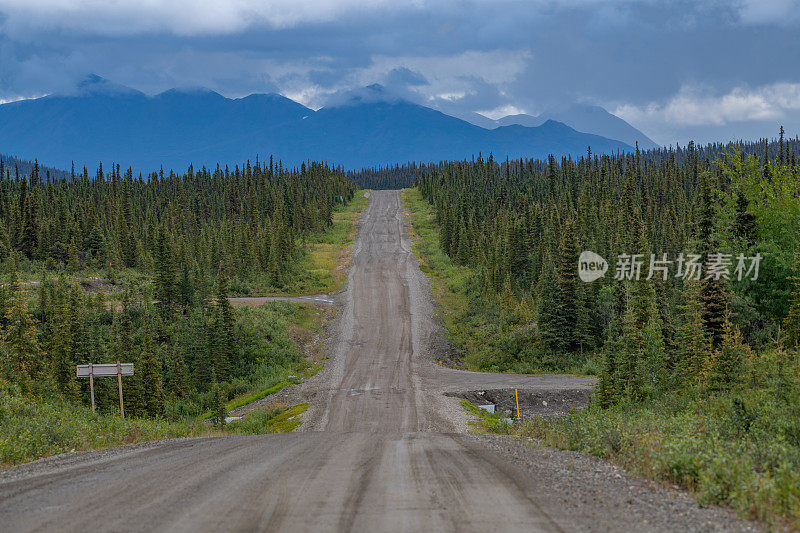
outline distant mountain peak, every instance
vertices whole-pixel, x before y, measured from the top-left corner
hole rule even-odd
[[[79,82],[77,86],[80,88],[82,88],[94,85],[110,83],[106,79],[96,74],[92,73],[86,76],[83,80]]]
[[[564,124],[580,132],[590,133],[613,139],[619,140],[633,147],[637,142],[643,150],[659,147],[648,136],[620,118],[598,105],[577,102],[567,105],[552,107],[535,116],[523,114],[511,115],[499,119],[495,122],[501,126],[507,126],[513,124],[518,124],[529,127],[535,127],[546,124],[550,120]]]
[[[403,98],[399,95],[389,90],[378,82],[370,85],[341,92],[331,97],[328,101],[325,107],[329,108],[364,104],[385,103],[395,104],[396,103],[405,103],[413,105],[413,103]]]
[[[182,87],[173,88],[158,94],[155,98],[165,98],[187,96],[195,96],[225,99],[225,97],[217,92],[202,86],[188,86]]]
[[[141,92],[126,86],[112,82],[96,74],[90,74],[77,83],[74,93],[79,96],[90,96],[103,95],[107,96],[130,95],[144,95]]]

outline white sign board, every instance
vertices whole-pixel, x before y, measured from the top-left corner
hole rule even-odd
[[[134,375],[134,363],[122,363],[118,365],[113,363],[110,364],[95,364],[91,365],[91,374],[96,377],[109,376],[114,376],[118,375],[118,367],[119,365],[120,374],[124,376],[129,376]],[[77,377],[90,377],[90,365],[77,365]]]

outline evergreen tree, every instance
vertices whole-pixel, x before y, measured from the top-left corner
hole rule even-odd
[[[546,349],[553,350],[562,350],[565,345],[565,334],[566,326],[562,309],[562,304],[560,288],[554,267],[550,263],[540,283],[538,299],[539,304],[537,325],[541,342]]]
[[[26,257],[32,258],[38,246],[39,229],[38,210],[38,199],[34,188],[28,197],[22,213],[22,227],[20,237],[20,249]],[[23,208],[21,203],[21,209]]]
[[[603,353],[603,364],[598,385],[597,394],[599,405],[604,408],[608,408],[616,403],[618,399],[617,368],[617,352],[620,348],[614,344],[614,340],[607,343],[606,348]]]
[[[144,339],[143,351],[139,357],[138,372],[142,386],[142,390],[143,396],[141,402],[142,413],[152,417],[162,415],[164,410],[164,400],[161,363],[154,352],[151,325],[152,318],[146,315],[143,335]]]
[[[175,397],[184,399],[187,398],[191,390],[191,385],[187,366],[183,356],[179,347],[175,345],[172,351],[172,355],[170,359],[170,388],[171,394]]]
[[[214,357],[213,364],[217,377],[222,381],[226,381],[230,374],[232,364],[238,351],[236,341],[235,322],[231,305],[228,299],[228,282],[223,270],[220,266],[218,278],[216,296],[216,312],[214,328]]]
[[[6,348],[2,365],[4,373],[25,392],[33,391],[37,383],[42,383],[46,368],[44,361],[45,355],[38,342],[35,322],[28,310],[27,297],[19,285],[14,274],[10,285],[10,293],[6,318],[7,325],[2,335]]]
[[[622,320],[622,332],[619,377],[620,386],[626,396],[635,400],[640,399],[642,394],[642,378],[640,371],[641,348],[643,343],[642,331],[637,326],[635,313],[633,307],[629,302]]]
[[[717,389],[725,389],[738,381],[743,362],[750,357],[750,349],[743,341],[741,332],[727,319],[724,325],[724,331],[721,346],[714,353],[709,362],[708,380],[711,387]]]
[[[190,272],[188,263],[184,262],[180,277],[178,281],[177,290],[178,300],[179,304],[185,308],[192,308],[195,304],[195,289],[194,280]]]
[[[155,266],[155,277],[154,275],[155,294],[160,310],[165,314],[171,310],[173,303],[176,299],[176,277],[173,259],[173,251],[167,240],[166,229],[162,227],[158,231],[156,239],[156,247],[154,252]]]
[[[67,400],[74,401],[78,400],[78,388],[75,369],[76,361],[75,356],[75,343],[76,337],[73,329],[76,325],[77,319],[74,308],[70,304],[69,298],[63,278],[59,283],[57,291],[57,304],[53,318],[56,325],[50,340],[51,367],[58,389]]]
[[[723,333],[723,327],[728,311],[728,295],[725,277],[716,278],[705,275],[700,282],[699,297],[703,305],[703,322],[709,334],[712,345],[715,349],[720,345]],[[715,227],[717,218],[713,189],[709,175],[707,171],[701,175],[700,209],[700,218],[698,224],[698,238],[700,249],[706,260],[710,259],[713,254],[719,253]]]
[[[696,383],[701,380],[704,368],[712,349],[711,343],[703,319],[703,308],[699,295],[699,283],[686,281],[684,288],[685,305],[684,310],[685,321],[678,329],[676,339],[676,359],[673,366],[679,383],[689,384]]]
[[[559,248],[558,266],[559,286],[561,301],[560,311],[562,315],[562,321],[564,325],[562,346],[567,350],[573,350],[578,346],[575,337],[575,327],[578,321],[578,254],[576,237],[570,221],[565,224]]]
[[[757,236],[757,225],[755,217],[749,210],[749,201],[746,196],[742,191],[738,191],[736,196],[734,225],[733,230],[734,235],[742,240],[746,246],[750,246],[754,244]]]

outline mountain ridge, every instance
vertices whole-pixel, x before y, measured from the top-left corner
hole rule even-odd
[[[631,146],[638,144],[640,148],[644,150],[661,147],[642,132],[624,120],[599,106],[583,104],[573,104],[566,107],[547,110],[537,115],[531,115],[523,113],[505,116],[494,120],[479,114],[475,117],[464,115],[463,119],[482,127],[493,128],[515,124],[530,127],[537,127],[549,120],[554,120],[568,125],[577,131],[598,134],[605,137],[622,141]]]
[[[115,162],[146,173],[161,167],[180,170],[193,165],[234,164],[261,155],[273,154],[291,166],[309,160],[321,160],[350,169],[406,162],[432,162],[468,158],[479,153],[492,153],[497,157],[540,157],[584,154],[588,145],[596,154],[631,150],[631,144],[553,124],[509,130],[502,127],[489,130],[434,109],[386,94],[382,87],[375,85],[362,88],[357,95],[315,111],[277,93],[257,93],[234,99],[205,88],[170,89],[152,96],[112,83],[97,76],[88,78],[75,93],[57,94],[0,105],[0,152],[11,153],[64,169],[74,162],[76,166]]]

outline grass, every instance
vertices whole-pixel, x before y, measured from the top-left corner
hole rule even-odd
[[[0,466],[8,466],[61,453],[105,448],[146,441],[168,438],[188,437],[214,434],[211,429],[199,421],[170,422],[163,420],[122,419],[115,415],[93,414],[89,408],[51,399],[33,399],[23,397],[6,384],[0,383]]]
[[[123,419],[114,414],[93,414],[89,408],[57,400],[39,399],[33,401],[28,397],[21,396],[5,383],[0,383],[0,468],[63,453],[101,449],[142,442],[171,438],[231,435],[250,435],[289,432],[293,431],[301,422],[299,415],[307,410],[308,404],[304,403],[289,407],[257,409],[241,420],[229,423],[222,432],[198,420],[171,422],[161,419]]]
[[[234,421],[226,425],[225,434],[242,435],[250,435],[292,432],[301,422],[300,415],[308,409],[308,403],[302,403],[289,407],[267,408],[255,410],[242,419]]]
[[[281,390],[288,385],[298,382],[296,381],[282,381],[268,388],[262,390],[258,390],[251,393],[240,396],[228,402],[225,406],[226,411],[230,411],[237,408],[241,407],[262,399]],[[198,418],[201,420],[207,420],[213,416],[213,411],[207,411]]]
[[[307,238],[299,265],[299,273],[295,280],[288,284],[284,293],[299,295],[304,294],[333,293],[342,288],[346,275],[346,268],[349,261],[348,250],[354,239],[357,229],[357,223],[368,200],[360,190],[349,203],[341,209],[333,213],[333,224],[324,232],[313,234]]]
[[[417,189],[407,189],[402,193],[412,228],[414,241],[413,250],[419,256],[421,268],[433,286],[441,320],[447,331],[450,342],[458,351],[457,356],[445,363],[468,370],[481,371],[523,373],[570,373],[594,375],[598,372],[600,359],[594,354],[571,354],[553,353],[540,348],[534,334],[532,309],[524,309],[522,305],[508,308],[496,299],[486,297],[478,287],[476,274],[471,267],[455,264],[439,246],[439,231],[434,210]]]
[[[464,409],[475,417],[469,423],[473,430],[480,433],[509,434],[511,424],[504,420],[505,416],[499,412],[492,413],[479,407],[466,399],[462,399],[460,403]]]

